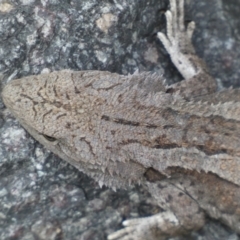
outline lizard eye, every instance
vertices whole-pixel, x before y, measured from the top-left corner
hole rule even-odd
[[[51,142],[57,141],[56,140],[56,138],[43,134],[43,137],[47,140]]]

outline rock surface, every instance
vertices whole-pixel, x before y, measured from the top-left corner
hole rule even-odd
[[[163,74],[169,83],[180,81],[181,77],[173,66],[163,47],[156,38],[156,31],[164,31],[165,21],[162,11],[168,7],[168,1],[162,0],[139,1],[123,0],[106,1],[88,0],[79,1],[55,0],[11,0],[0,2],[0,68],[2,85],[14,78],[18,78],[29,75],[63,69],[86,70],[106,70],[123,74],[132,73],[137,70],[142,71],[151,71]],[[146,190],[140,187],[131,187],[128,191],[122,190],[115,192],[106,188],[100,189],[96,183],[45,149],[31,138],[5,108],[0,99],[0,239],[63,239],[102,240],[106,239],[107,234],[121,228],[121,223],[123,219],[149,215],[160,210],[151,201]],[[193,0],[188,2],[186,9],[187,20],[195,20],[197,27],[193,40],[198,53],[206,62],[213,76],[218,79],[219,87],[239,87],[240,65],[239,20],[240,5],[233,1],[222,0],[202,1]],[[208,223],[202,230],[185,239],[240,239],[237,235],[227,229],[219,223],[209,219]]]

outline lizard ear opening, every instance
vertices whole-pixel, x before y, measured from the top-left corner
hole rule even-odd
[[[174,89],[172,88],[167,88],[166,91],[166,93],[171,93],[169,94],[174,93]]]
[[[57,139],[48,135],[43,134],[43,137],[47,140],[51,142],[53,142],[57,140]]]

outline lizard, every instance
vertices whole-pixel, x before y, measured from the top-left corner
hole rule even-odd
[[[104,71],[78,71],[64,70],[17,79],[7,84],[1,93],[4,103],[27,131],[38,141],[54,153],[97,181],[100,186],[105,185],[113,189],[125,188],[130,184],[144,184],[157,202],[165,211],[149,217],[123,221],[124,228],[108,236],[109,240],[165,239],[198,230],[204,225],[206,215],[221,221],[240,234],[240,155],[239,151],[240,143],[239,135],[240,127],[240,89],[228,89],[218,92],[215,79],[210,75],[204,62],[196,54],[191,40],[196,24],[192,21],[186,27],[184,21],[184,0],[170,0],[170,9],[166,11],[166,34],[159,32],[157,36],[164,46],[184,80],[168,86],[163,78],[153,73],[145,72],[126,76]]]

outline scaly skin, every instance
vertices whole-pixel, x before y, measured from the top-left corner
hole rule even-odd
[[[127,227],[110,235],[109,239],[133,240],[142,239],[162,239],[187,233],[200,228],[204,225],[205,213],[214,218],[219,219],[236,231],[240,233],[240,149],[240,90],[227,90],[216,94],[216,82],[208,73],[206,66],[195,54],[191,39],[195,25],[192,21],[185,29],[183,1],[170,0],[170,10],[166,12],[167,24],[167,34],[158,33],[159,38],[169,53],[173,62],[186,80],[167,87],[162,79],[154,74],[144,73],[125,76],[103,71],[74,71],[66,70],[22,78],[11,82],[4,88],[2,95],[4,102],[23,126],[33,137],[59,156],[99,182],[115,189],[134,183],[146,184],[160,206],[168,211],[148,218],[131,220],[124,223]]]

